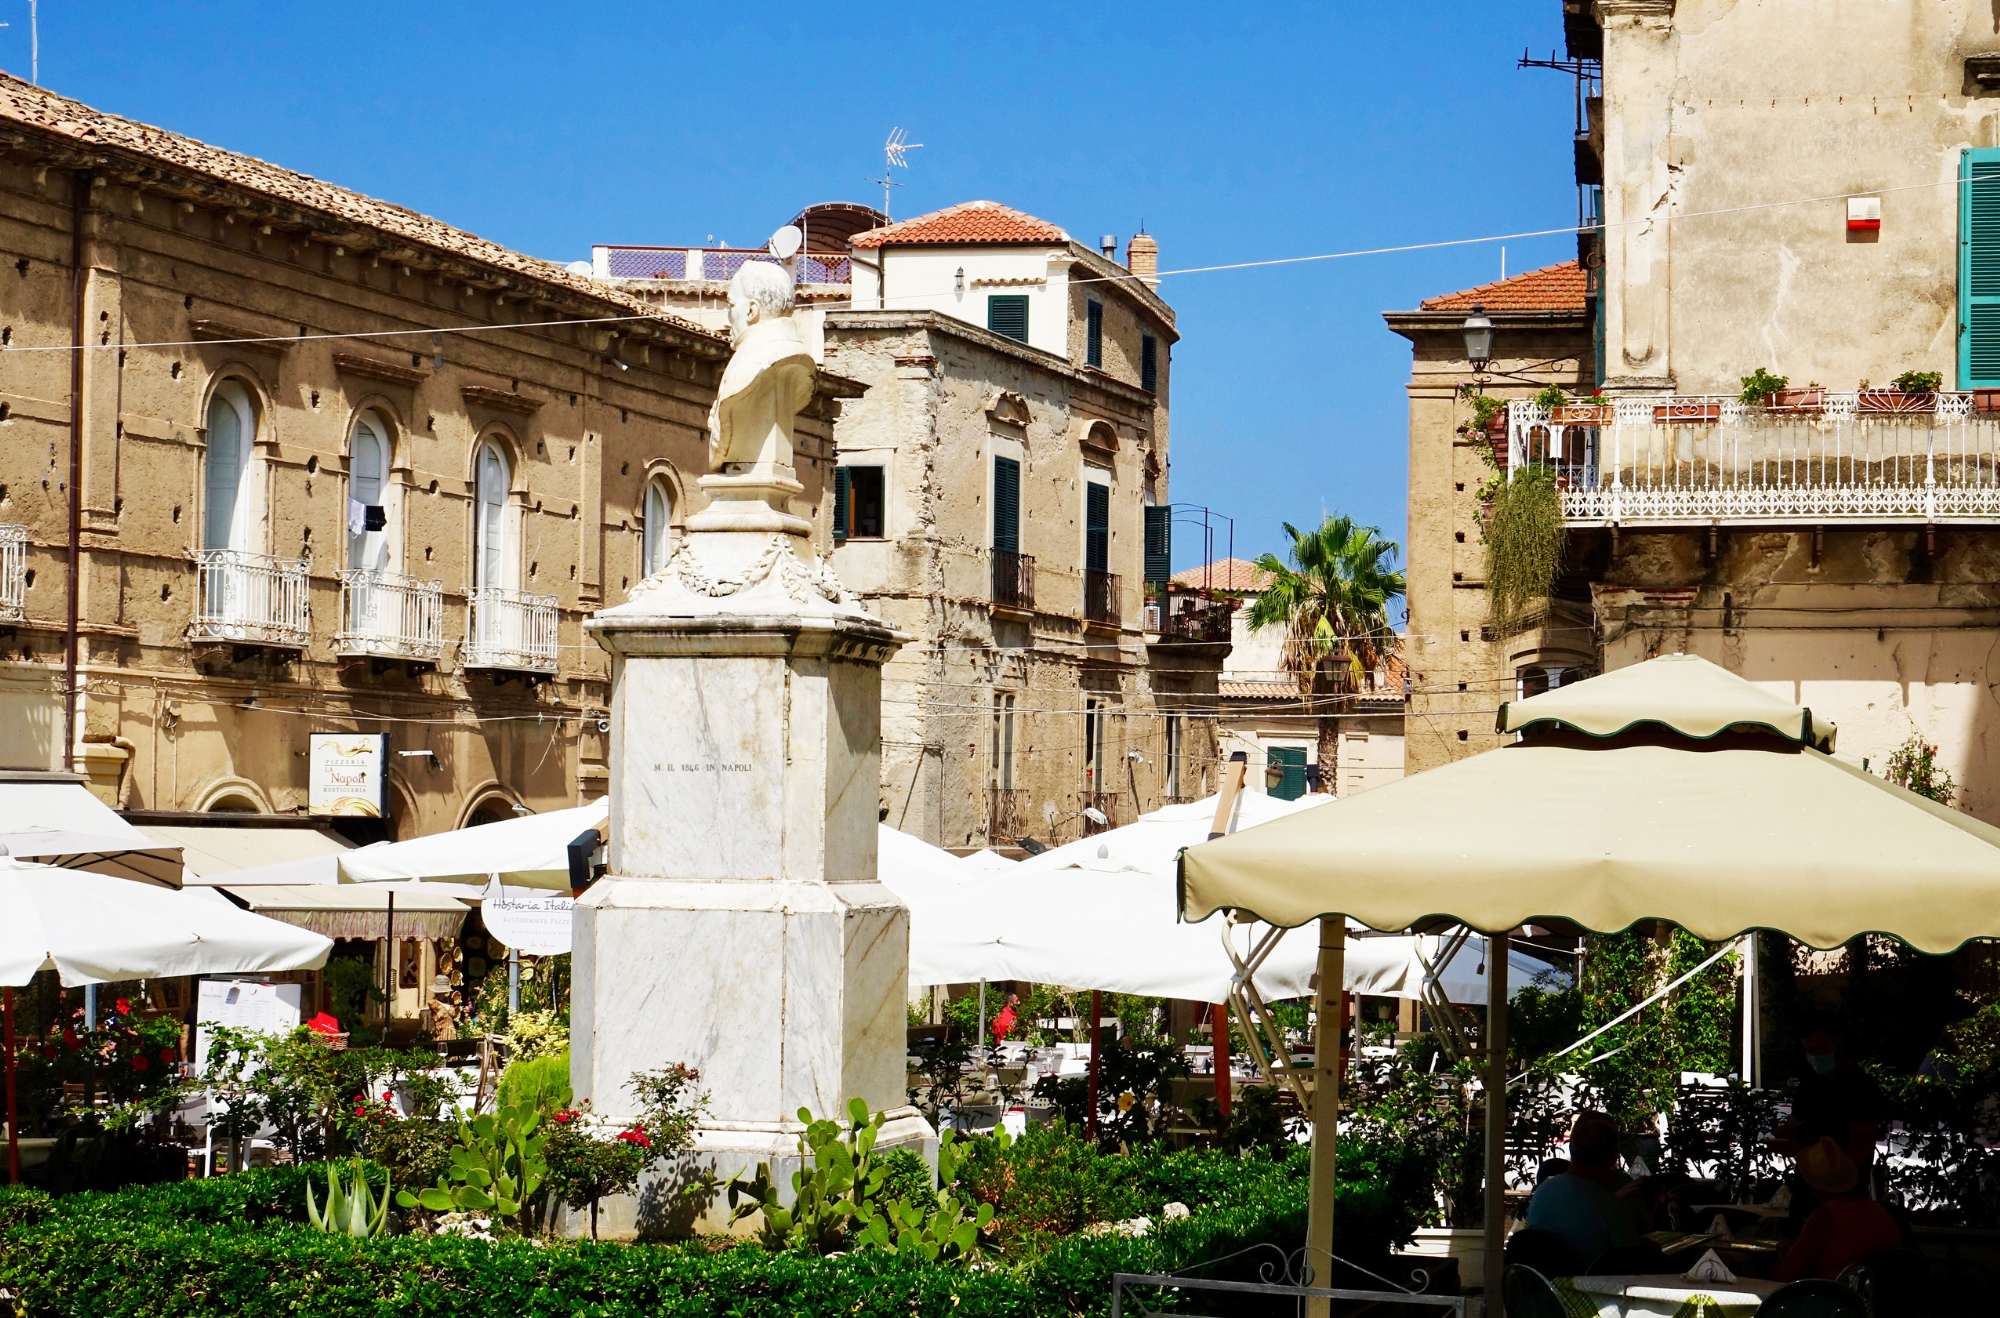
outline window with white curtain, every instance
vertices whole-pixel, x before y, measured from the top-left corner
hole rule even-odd
[[[510,470],[505,456],[496,445],[482,445],[477,462],[477,488],[475,564],[475,585],[485,587],[511,587],[515,584],[507,515],[507,499],[511,484]]]
[[[357,418],[350,441],[348,528],[348,567],[382,572],[388,568],[389,552],[385,498],[389,465],[389,451],[386,426],[376,414],[364,412]]]
[[[650,576],[664,568],[672,550],[672,492],[664,477],[655,477],[647,483],[643,511],[643,552],[642,575]]]
[[[235,380],[225,380],[216,387],[209,404],[207,422],[203,527],[203,548],[212,550],[252,548],[251,501],[247,487],[251,450],[255,435],[255,414],[246,388]]]

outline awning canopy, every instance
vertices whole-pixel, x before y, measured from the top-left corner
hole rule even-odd
[[[457,937],[462,932],[469,906],[457,897],[423,884],[363,885],[239,886],[223,883],[222,891],[246,903],[253,913],[335,939],[434,938]],[[394,897],[393,922],[388,910]]]
[[[250,824],[187,825],[181,824],[164,825],[148,824],[139,826],[139,831],[163,845],[179,848],[184,857],[187,884],[213,883],[215,876],[268,865],[318,858],[331,859],[350,849],[350,844],[319,829],[287,826],[275,827]]]
[[[1648,725],[1664,727],[1690,738],[1705,740],[1730,731],[1761,730],[1828,753],[1834,749],[1836,727],[1814,716],[1808,708],[1758,687],[1708,661],[1692,655],[1670,655],[1553,690],[1527,700],[1502,703],[1496,724],[1500,733],[1516,733],[1535,727],[1564,728],[1603,738]]]
[[[1527,730],[1527,739],[1188,850],[1182,857],[1180,907],[1189,921],[1230,909],[1289,927],[1337,913],[1382,930],[1402,930],[1440,916],[1498,934],[1532,921],[1569,920],[1597,932],[1623,931],[1641,920],[1666,919],[1711,942],[1766,928],[1827,949],[1865,932],[1895,936],[1925,952],[1946,953],[1973,939],[2000,937],[2000,830],[1902,789],[1794,740],[1805,722],[1775,716],[1770,733],[1721,737],[1765,694],[1714,665],[1673,656],[1588,681],[1509,706],[1505,724]]]
[[[339,860],[340,881],[347,884],[407,880],[483,884],[496,874],[505,885],[567,891],[571,889],[568,846],[583,833],[595,829],[602,837],[609,824],[609,797],[586,806],[529,815],[346,853]]]
[[[80,774],[0,772],[0,847],[19,860],[93,872],[169,887],[180,886],[184,859],[178,846],[152,838],[125,820],[91,793]]]

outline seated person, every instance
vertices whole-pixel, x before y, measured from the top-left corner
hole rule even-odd
[[[1836,1280],[1847,1267],[1901,1244],[1900,1233],[1889,1211],[1879,1202],[1859,1195],[1860,1171],[1852,1157],[1829,1135],[1799,1155],[1798,1174],[1819,1200],[1798,1237],[1778,1262],[1773,1276],[1782,1282],[1812,1277]]]
[[[1529,1204],[1527,1229],[1552,1233],[1586,1262],[1616,1249],[1629,1249],[1642,1244],[1640,1206],[1635,1191],[1641,1186],[1620,1170],[1616,1124],[1603,1112],[1583,1112],[1576,1117],[1569,1140],[1570,1161],[1567,1170],[1549,1177],[1536,1188]]]

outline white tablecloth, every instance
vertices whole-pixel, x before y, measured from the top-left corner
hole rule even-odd
[[[1724,1283],[1698,1283],[1670,1274],[1651,1276],[1586,1276],[1558,1279],[1557,1288],[1572,1311],[1593,1312],[1600,1318],[1637,1318],[1642,1315],[1666,1318],[1694,1318],[1698,1315],[1714,1315],[1720,1318],[1748,1318],[1780,1283],[1746,1278]]]

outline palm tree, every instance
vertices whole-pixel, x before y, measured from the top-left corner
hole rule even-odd
[[[1287,633],[1284,664],[1318,713],[1317,741],[1323,792],[1333,793],[1337,782],[1338,719],[1333,713],[1338,696],[1357,691],[1395,646],[1388,608],[1406,592],[1406,575],[1392,565],[1400,547],[1380,537],[1378,528],[1359,526],[1347,516],[1328,516],[1320,527],[1304,534],[1288,523],[1283,528],[1291,540],[1290,566],[1268,552],[1256,561],[1270,581],[1251,606],[1248,621],[1253,630],[1283,625]]]

